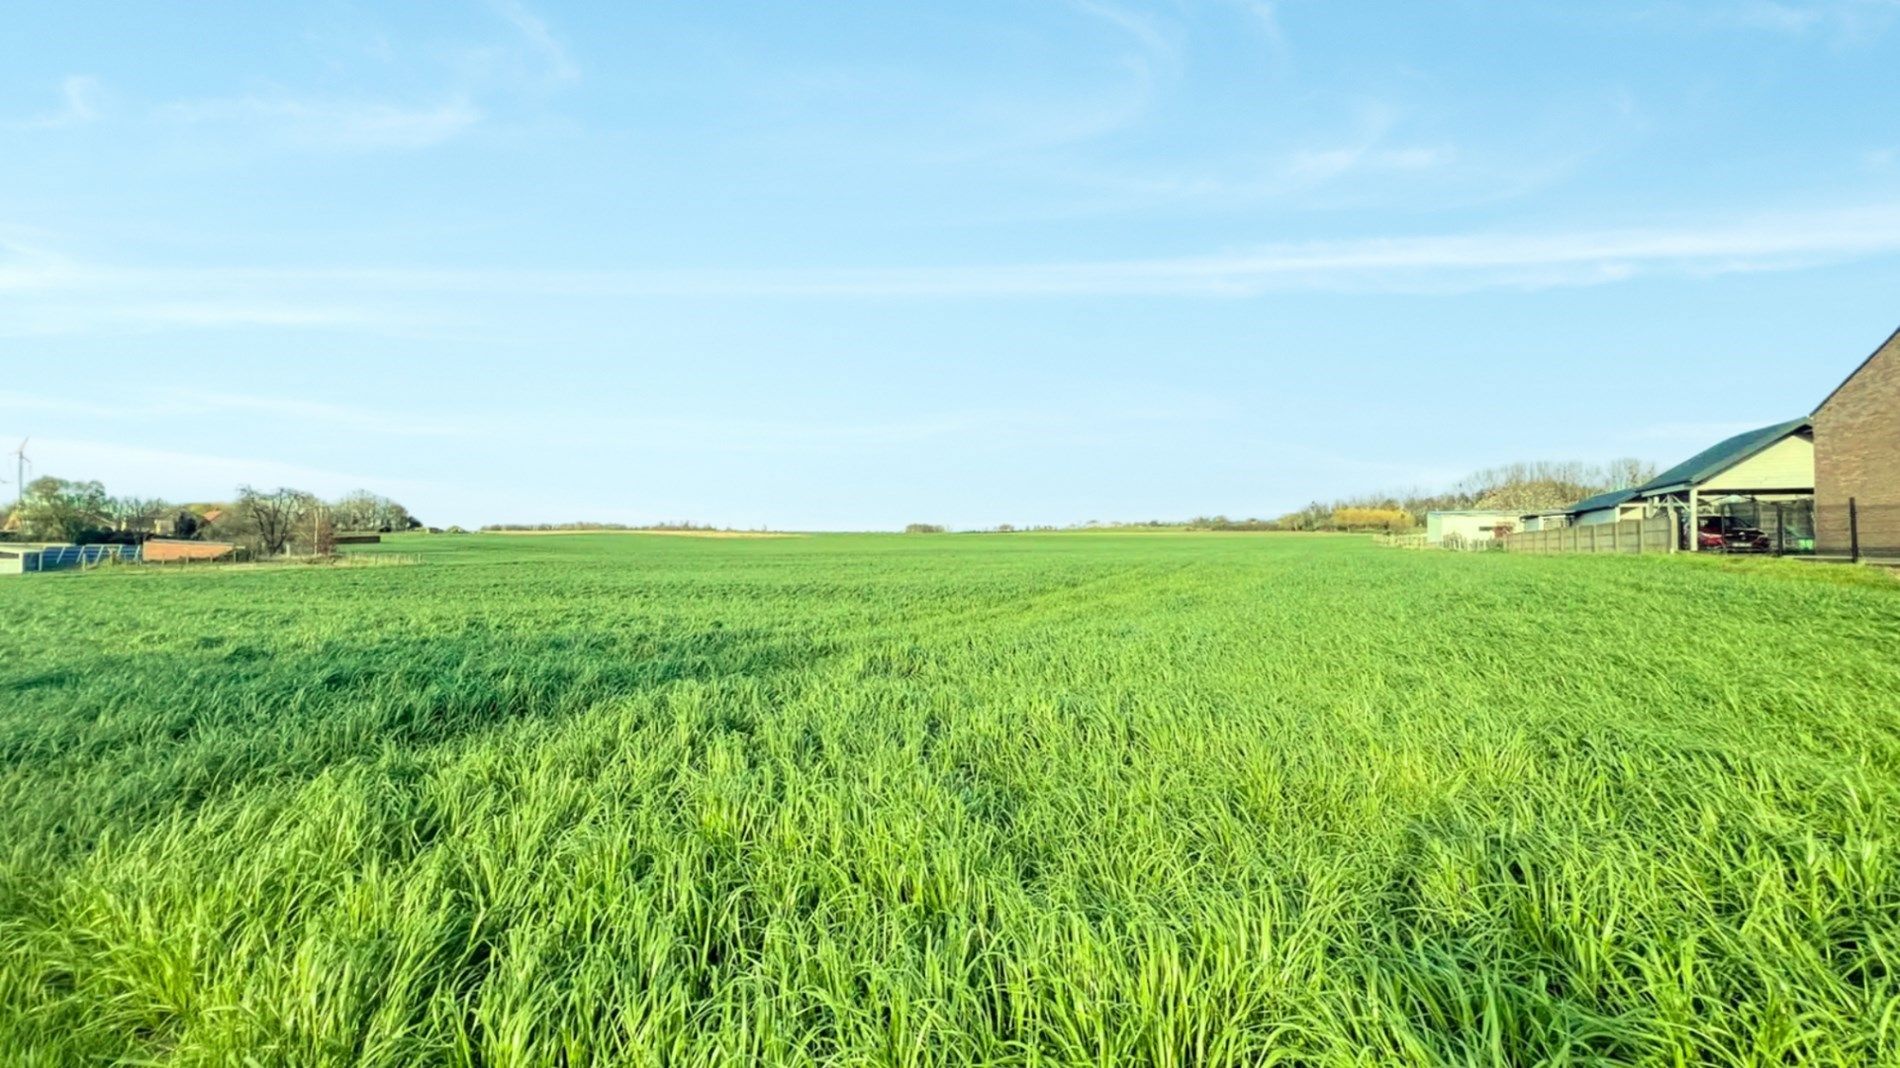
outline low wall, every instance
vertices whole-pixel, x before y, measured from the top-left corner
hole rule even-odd
[[[1514,533],[1504,540],[1507,551],[1533,553],[1664,553],[1677,551],[1677,528],[1675,517],[1665,512],[1646,518],[1621,520],[1617,522],[1572,526],[1557,529]]]
[[[215,560],[230,554],[235,546],[229,543],[160,539],[148,539],[143,545],[143,559],[149,563],[181,562]]]

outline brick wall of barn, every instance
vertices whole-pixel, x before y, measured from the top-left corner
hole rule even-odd
[[[220,558],[231,552],[235,546],[229,543],[206,542],[160,539],[153,538],[146,541],[143,547],[143,559],[149,563],[213,560]]]
[[[1860,506],[1860,541],[1864,550],[1900,554],[1900,332],[1896,332],[1814,415],[1817,549],[1824,553],[1845,553],[1849,544],[1847,501],[1853,497]]]

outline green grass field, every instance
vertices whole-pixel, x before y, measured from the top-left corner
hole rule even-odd
[[[714,540],[629,535],[418,537],[379,548],[423,556],[413,567],[102,572],[0,580],[0,1062],[11,1064],[1094,1064],[1900,1064],[1900,582],[1856,569],[1679,558],[1539,557],[1389,551],[1345,536],[1075,534]]]

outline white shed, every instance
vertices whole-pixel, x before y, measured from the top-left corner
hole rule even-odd
[[[1518,511],[1494,510],[1446,510],[1428,512],[1426,519],[1426,540],[1428,544],[1441,545],[1447,537],[1454,536],[1466,542],[1492,539],[1499,526],[1515,532],[1521,528],[1521,515]]]

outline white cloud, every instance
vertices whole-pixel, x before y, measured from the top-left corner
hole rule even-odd
[[[1244,296],[1273,291],[1329,290],[1452,291],[1502,287],[1541,287],[1598,284],[1648,273],[1703,274],[1796,268],[1900,251],[1900,205],[1863,210],[1765,217],[1689,227],[1529,233],[1492,233],[1306,242],[1188,257],[1110,261],[880,270],[776,271],[437,273],[412,277],[377,275],[380,284],[452,291],[509,291],[575,296],[755,295],[816,296],[997,296],[1132,295]]]
[[[41,255],[0,268],[0,321],[53,305],[108,326],[129,316],[172,326],[387,326],[399,320],[466,319],[502,302],[520,306],[528,300],[648,297],[1075,297],[1130,295],[1229,297],[1300,291],[1462,292],[1490,288],[1542,288],[1604,284],[1648,275],[1701,276],[1739,272],[1793,270],[1900,252],[1900,203],[1828,212],[1784,213],[1672,226],[1451,234],[1280,243],[1193,256],[1090,261],[902,268],[634,270],[121,268],[87,267]],[[177,312],[207,301],[209,310]],[[154,307],[176,312],[154,318]]]
[[[1821,19],[1821,10],[1812,6],[1799,6],[1767,0],[1748,0],[1727,14],[1738,25],[1781,32],[1807,32]]]
[[[1177,66],[1180,58],[1181,46],[1176,36],[1166,31],[1151,18],[1100,0],[1071,0],[1071,7],[1078,11],[1115,28],[1138,45],[1140,55],[1145,61],[1172,67]]]
[[[1862,46],[1879,39],[1900,20],[1900,0],[1725,0],[1710,2],[1693,3],[1671,2],[1643,10],[1641,16],[1648,20],[1703,29],[1756,31],[1798,38],[1823,38],[1837,45]]]
[[[683,448],[691,451],[772,452],[794,449],[854,451],[934,440],[980,440],[991,444],[1019,437],[1046,442],[1053,439],[1121,440],[1130,426],[1185,422],[1202,423],[1232,412],[1224,403],[1193,396],[1132,401],[1070,396],[1059,408],[997,407],[922,412],[882,420],[782,419],[648,415],[624,418],[565,414],[550,416],[511,411],[506,421],[511,433],[545,446],[604,448]],[[313,400],[178,388],[143,388],[131,394],[101,396],[97,387],[78,398],[0,390],[0,414],[32,412],[75,417],[97,423],[173,422],[214,416],[263,417],[273,426],[382,437],[455,439],[471,444],[495,441],[495,416],[478,414],[454,420]]]
[[[313,151],[358,152],[423,149],[451,141],[489,120],[482,102],[535,93],[549,83],[570,83],[580,79],[580,70],[545,21],[518,0],[489,0],[488,7],[515,32],[511,39],[471,47],[436,49],[426,55],[409,56],[379,33],[357,49],[376,63],[375,78],[394,62],[422,70],[447,60],[440,89],[391,99],[374,92],[352,95],[317,94],[291,86],[270,85],[259,91],[174,101],[155,106],[151,112],[159,120],[217,130],[256,142]]]
[[[181,277],[178,285],[161,284],[162,273],[101,271],[46,252],[0,243],[0,337],[30,337],[88,333],[144,333],[174,329],[279,328],[283,329],[400,328],[414,325],[414,319],[358,296],[347,304],[321,295],[295,295],[269,292],[233,293]],[[10,304],[9,294],[38,296]]]
[[[442,437],[477,434],[481,430],[462,423],[310,400],[174,388],[143,390],[137,398],[128,400],[100,399],[98,387],[91,385],[89,395],[83,400],[0,389],[0,410],[31,411],[80,416],[93,420],[114,422],[164,420],[215,415],[256,415],[343,430],[403,437]]]
[[[1445,146],[1431,147],[1380,148],[1372,144],[1360,144],[1346,147],[1321,150],[1306,150],[1294,153],[1285,167],[1286,176],[1301,183],[1313,184],[1360,172],[1418,172],[1442,166],[1455,158],[1455,150]]]
[[[1390,134],[1400,118],[1394,109],[1378,101],[1369,101],[1358,105],[1352,134],[1344,143],[1321,149],[1306,149],[1292,153],[1273,180],[1282,186],[1319,184],[1350,174],[1364,172],[1416,172],[1440,166],[1456,157],[1449,147],[1412,145],[1394,146],[1389,143]]]
[[[465,98],[455,98],[432,104],[405,106],[370,100],[345,100],[280,96],[253,96],[181,102],[164,107],[163,114],[176,121],[193,124],[232,124],[252,127],[263,136],[303,147],[351,151],[424,148],[446,141],[475,126],[483,118],[482,111]]]
[[[1270,57],[1277,67],[1284,69],[1291,64],[1291,48],[1279,17],[1278,4],[1270,0],[1235,0],[1236,5],[1251,18],[1258,32],[1267,43]]]
[[[104,94],[98,81],[91,76],[73,75],[64,79],[61,85],[62,106],[56,111],[6,124],[10,128],[18,130],[42,130],[67,128],[97,121],[101,117]]]
[[[1776,419],[1788,418],[1785,412],[1770,418],[1742,421],[1702,422],[1671,422],[1642,427],[1623,434],[1623,439],[1632,442],[1711,443],[1764,426]]]
[[[222,499],[237,485],[247,483],[265,487],[287,485],[332,497],[359,488],[396,495],[435,487],[426,481],[380,478],[254,457],[232,457],[132,446],[101,440],[35,437],[33,459],[37,470],[57,474],[81,473],[115,488],[128,487],[177,499]]]
[[[1518,160],[1466,156],[1456,147],[1394,132],[1402,126],[1401,110],[1376,99],[1355,102],[1343,129],[1325,136],[1185,167],[1121,169],[1095,166],[1071,167],[1056,172],[1056,177],[1096,195],[1068,202],[1063,210],[1073,214],[1121,212],[1153,204],[1196,204],[1238,209],[1261,203],[1324,205],[1335,210],[1343,205],[1427,197],[1438,201],[1509,196],[1571,166],[1578,145],[1565,145],[1571,155],[1541,153],[1533,166]]]
[[[562,44],[553,34],[545,21],[517,0],[490,0],[492,9],[515,28],[528,45],[543,62],[549,78],[557,82],[573,82],[580,78],[581,72]]]
[[[1178,75],[1182,48],[1178,28],[1145,15],[1099,0],[1070,0],[1067,6],[1090,23],[1107,29],[1112,52],[1106,79],[1097,71],[1080,81],[1081,89],[1052,95],[994,83],[972,94],[955,98],[949,111],[927,126],[944,140],[920,153],[924,163],[937,164],[1020,156],[1094,141],[1135,125],[1148,115],[1163,82]]]
[[[43,288],[56,284],[63,278],[72,277],[77,278],[80,268],[70,260],[47,249],[23,244],[12,240],[0,239],[0,295],[12,290]]]
[[[78,401],[60,397],[52,397],[0,389],[0,411],[31,411],[84,416],[95,419],[108,419],[121,418],[126,411],[118,406],[97,403],[93,401]]]
[[[367,408],[296,399],[192,390],[169,390],[161,395],[161,403],[182,414],[243,413],[278,417],[354,431],[406,437],[443,437],[477,433],[476,429],[460,423],[388,412]]]
[[[207,327],[265,326],[280,327],[326,327],[364,324],[370,316],[351,310],[278,303],[254,304],[202,301],[126,304],[112,310],[112,317],[133,325]]]

